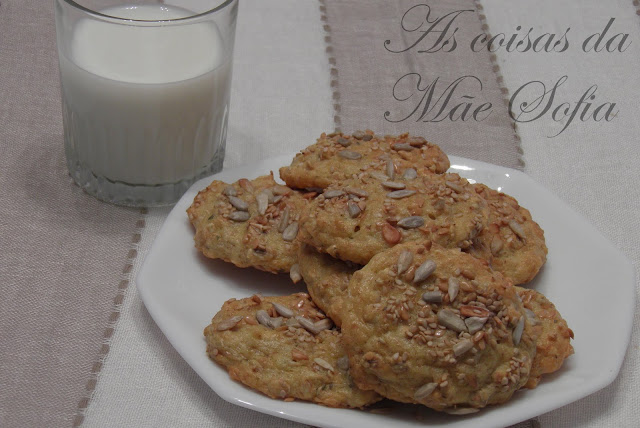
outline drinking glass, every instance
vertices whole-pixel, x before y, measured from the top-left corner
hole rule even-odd
[[[162,1],[132,0],[55,0],[57,40],[60,71],[65,153],[69,172],[77,184],[90,194],[104,201],[126,206],[154,206],[173,204],[196,179],[221,170],[225,153],[233,54],[238,0],[172,0]]]

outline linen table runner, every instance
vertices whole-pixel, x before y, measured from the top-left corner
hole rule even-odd
[[[331,70],[336,129],[346,132],[367,129],[383,134],[397,134],[405,132],[422,136],[441,146],[446,153],[520,169],[524,166],[521,156],[520,137],[508,111],[508,91],[502,84],[503,80],[495,55],[487,51],[472,52],[467,44],[478,36],[478,40],[489,31],[479,2],[450,0],[434,2],[369,0],[320,0]],[[540,426],[536,418],[516,424],[513,428],[527,428]],[[451,50],[454,38],[459,45]],[[467,114],[463,117],[462,112],[468,104]]]
[[[136,256],[135,245],[145,221],[140,210],[118,207],[100,202],[84,193],[72,183],[65,164],[53,5],[53,1],[25,0],[1,0],[0,13],[0,427],[49,427],[72,426],[74,413],[95,383],[94,375],[100,368],[98,354],[106,353],[123,294],[128,285],[128,273]]]
[[[53,4],[34,0],[0,0],[0,188],[0,363],[0,426],[67,426],[80,424],[104,356],[118,319],[118,309],[129,284],[132,265],[139,262],[137,244],[145,224],[145,211],[112,206],[95,200],[72,184],[64,161]],[[399,53],[415,42],[419,32],[406,32],[402,27],[402,16],[419,1],[350,1],[324,0],[322,8],[325,15],[336,111],[336,125],[345,131],[368,128],[380,133],[408,132],[424,136],[441,146],[448,153],[520,168],[518,140],[508,116],[494,58],[486,52],[470,53],[460,45],[455,52],[417,53],[418,46]],[[440,96],[456,79],[466,76],[445,111],[464,101],[472,101],[471,112],[485,103],[491,103],[491,115],[465,120],[422,121],[420,114],[425,105],[417,102],[427,92],[424,88],[437,79],[433,92]],[[474,1],[442,1],[431,6],[429,21],[454,11],[465,10],[455,18],[456,36],[460,44],[485,31]],[[406,20],[407,28],[418,25],[427,12],[423,7]],[[400,80],[395,96],[392,87]],[[303,141],[300,148],[314,141]]]
[[[502,87],[495,56],[481,47],[484,34],[488,29],[479,11],[482,7],[474,1],[449,0],[434,2],[411,0],[388,1],[382,0],[324,0],[322,8],[325,14],[328,48],[331,62],[337,127],[347,132],[368,128],[382,134],[396,134],[404,132],[420,135],[441,146],[447,154],[457,155],[515,168],[521,168],[519,141],[508,113],[506,99],[507,90]],[[471,43],[477,36],[479,41],[474,45],[478,53],[471,49]]]

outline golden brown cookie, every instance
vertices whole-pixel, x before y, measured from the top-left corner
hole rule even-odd
[[[525,387],[530,388],[535,388],[539,382],[542,375],[554,372],[560,369],[565,359],[575,352],[570,342],[573,337],[573,332],[552,303],[542,294],[534,290],[519,287],[515,287],[524,304],[525,308],[529,311],[528,315],[538,331],[537,348],[537,352],[533,362],[530,377]]]
[[[481,260],[455,249],[445,249],[416,242],[410,242],[392,248],[375,256],[365,267],[354,273],[345,299],[342,317],[342,331],[351,366],[351,373],[359,388],[374,390],[384,396],[400,402],[419,403],[434,409],[459,414],[471,413],[487,405],[505,402],[527,382],[536,347],[533,325],[527,320],[524,307],[509,280],[488,268]]]
[[[339,331],[331,328],[332,324],[317,308],[306,293],[298,293],[289,296],[271,297],[256,296],[239,300],[232,299],[226,302],[204,331],[207,342],[207,353],[209,357],[227,369],[231,378],[274,398],[290,401],[294,399],[309,401],[332,407],[344,407],[359,408],[378,401],[380,397],[372,391],[363,391],[354,386],[349,374],[348,362]]]
[[[377,171],[393,178],[398,175],[430,172],[443,173],[449,168],[449,160],[445,153],[436,145],[428,142],[423,138],[403,134],[399,136],[377,136],[371,131],[363,132],[359,131],[349,135],[340,133],[322,134],[315,144],[308,147],[295,156],[291,165],[280,169],[280,177],[290,186],[296,188],[325,188],[334,182],[346,179],[365,171]]]
[[[475,192],[467,180],[456,174],[428,174],[410,178],[397,177],[392,181],[373,173],[363,173],[360,177],[333,184],[306,206],[301,218],[300,239],[333,257],[364,265],[376,254],[401,242],[420,240],[431,240],[443,246],[464,248],[471,245],[471,241],[484,226],[488,218],[486,202]]]
[[[327,254],[321,253],[311,246],[303,244],[300,249],[298,260],[301,275],[307,287],[309,293],[314,303],[328,315],[339,328],[342,323],[341,317],[342,307],[342,298],[346,295],[349,282],[354,272],[362,267],[361,266],[333,258]]]
[[[560,369],[565,359],[573,354],[573,348],[570,343],[574,333],[568,327],[566,322],[547,298],[537,291],[519,287],[515,287],[518,294],[522,300],[528,317],[535,329],[536,343],[536,355],[532,363],[530,377],[525,387],[534,388],[539,382],[542,375],[554,372]],[[348,284],[354,272],[358,270],[360,266],[339,260],[318,252],[308,245],[302,245],[299,257],[299,261],[303,277],[313,300],[339,327],[342,323],[341,314],[344,310],[344,297],[348,291]]]
[[[510,196],[492,189],[482,184],[478,183],[473,185],[477,193],[487,201],[489,209],[489,217],[488,224],[474,240],[469,250],[472,255],[489,261],[491,267],[511,279],[516,285],[525,283],[533,279],[545,262],[547,254],[547,248],[545,244],[544,232],[532,218],[529,211],[518,204],[517,200]]]
[[[253,267],[273,273],[288,272],[296,262],[298,249],[300,244],[297,238],[299,213],[306,201],[300,193],[275,182],[271,174],[251,180],[241,179],[231,185],[217,180],[213,182],[205,189],[200,191],[187,211],[189,219],[195,229],[195,245],[205,256],[230,262],[239,267]]]

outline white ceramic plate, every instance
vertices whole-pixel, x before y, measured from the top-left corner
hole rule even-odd
[[[252,178],[269,172],[289,163],[294,155],[287,155],[230,170],[196,182],[171,211],[145,260],[137,279],[140,295],[152,317],[178,352],[218,395],[229,402],[275,416],[323,427],[361,427],[376,428],[446,425],[450,428],[507,426],[571,403],[608,385],[617,376],[629,342],[634,306],[634,272],[630,263],[596,230],[555,196],[520,171],[451,156],[452,171],[516,197],[545,231],[549,255],[546,265],[530,285],[547,296],[556,306],[575,333],[575,355],[571,356],[560,371],[545,378],[536,389],[518,392],[508,404],[485,409],[473,415],[461,417],[439,414],[421,406],[399,405],[373,413],[369,411],[334,409],[303,402],[285,402],[271,399],[230,379],[226,371],[207,358],[202,331],[226,299],[247,297],[257,292],[267,295],[289,294],[304,288],[292,284],[287,276],[269,274],[249,269],[239,269],[223,262],[206,259],[193,248],[193,232],[185,213],[197,192],[215,179],[231,182],[243,177]]]

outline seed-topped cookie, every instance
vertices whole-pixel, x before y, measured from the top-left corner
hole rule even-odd
[[[547,248],[545,244],[544,232],[537,223],[533,220],[529,211],[518,204],[517,200],[510,196],[492,189],[480,183],[472,184],[476,192],[488,202],[489,216],[488,224],[474,240],[469,250],[472,255],[489,261],[491,267],[511,279],[516,284],[523,284],[533,279],[545,262],[547,254]]]
[[[537,332],[538,338],[536,342],[537,351],[533,364],[529,380],[525,386],[529,388],[535,388],[541,379],[542,375],[554,372],[560,369],[565,359],[575,352],[570,342],[573,337],[573,332],[552,303],[542,294],[534,290],[519,287],[515,287],[522,300],[528,316]]]
[[[255,296],[239,300],[232,299],[226,302],[204,331],[207,342],[207,352],[209,357],[226,368],[232,378],[271,397],[290,401],[294,399],[310,401],[332,407],[360,408],[378,401],[382,398],[372,391],[363,391],[354,386],[350,376],[347,356],[342,344],[340,332],[332,327],[332,322],[315,306],[306,293],[298,293],[289,296],[269,297]]]
[[[361,266],[333,258],[327,254],[321,253],[311,246],[302,243],[298,256],[298,261],[300,269],[300,273],[315,304],[325,312],[339,328],[342,322],[341,318],[343,297],[347,294],[348,284],[354,272],[362,267]]]
[[[416,242],[410,242],[392,248],[375,256],[365,267],[353,274],[344,303],[342,318],[342,331],[351,366],[351,374],[359,387],[374,390],[384,396],[400,402],[419,403],[434,409],[459,414],[471,413],[485,406],[504,402],[527,382],[535,352],[535,331],[525,315],[525,309],[509,280],[491,270],[481,260],[455,249],[445,249]]]
[[[241,179],[232,184],[215,180],[205,189],[200,191],[187,211],[189,219],[195,229],[195,247],[208,257],[225,260],[241,267],[253,267],[273,273],[288,272],[296,262],[299,242],[297,238],[299,214],[302,207],[306,201],[301,193],[275,182],[271,174],[251,180]]]
[[[536,342],[536,355],[532,363],[529,380],[524,387],[535,388],[541,379],[542,375],[552,373],[560,369],[565,359],[574,353],[570,341],[574,334],[553,304],[543,294],[533,290],[520,287],[515,287],[517,293],[523,302],[525,313],[535,330]],[[348,284],[353,274],[362,267],[333,258],[326,254],[320,253],[312,247],[303,244],[299,254],[299,263],[303,277],[313,301],[330,317],[339,328],[342,323],[342,314],[344,310],[344,299],[348,292]]]
[[[429,174],[405,177],[401,176],[390,180],[374,171],[363,173],[357,178],[333,184],[306,206],[301,219],[301,240],[334,257],[364,265],[376,254],[401,242],[431,240],[443,246],[465,248],[471,245],[472,240],[487,223],[488,211],[486,203],[465,179],[456,174]]]
[[[391,180],[398,175],[429,172],[444,173],[449,167],[449,159],[437,145],[430,143],[425,138],[404,134],[397,136],[377,136],[371,131],[358,131],[350,135],[340,133],[322,134],[315,144],[308,147],[295,156],[291,165],[280,169],[280,177],[290,186],[296,188],[325,188],[334,182],[350,178],[364,171],[377,171],[386,175]]]

